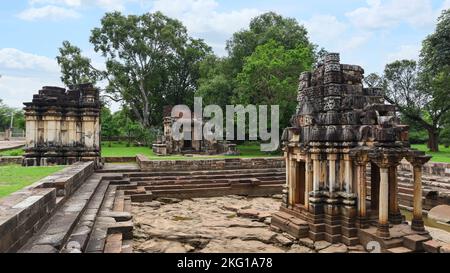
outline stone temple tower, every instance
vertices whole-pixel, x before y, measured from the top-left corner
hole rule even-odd
[[[282,139],[287,170],[287,179],[281,210],[272,217],[272,225],[298,238],[308,237],[315,241],[324,240],[334,243],[340,242],[350,245],[376,240],[382,243],[392,239],[390,228],[398,224],[412,233],[426,234],[422,218],[422,203],[421,168],[430,158],[419,152],[411,149],[408,140],[408,127],[399,124],[395,107],[384,102],[382,90],[378,88],[364,88],[362,83],[364,71],[360,66],[341,64],[339,54],[332,53],[326,55],[323,62],[317,66],[313,72],[305,72],[300,75],[297,110],[292,119],[292,127],[285,129]],[[398,203],[397,166],[403,158],[407,160],[414,166],[415,191],[414,196],[414,218],[411,227],[405,227]],[[366,175],[370,168],[370,178]]]
[[[43,87],[38,94],[34,95],[32,102],[24,103],[25,107],[26,127],[26,153],[23,161],[23,165],[28,166],[37,166],[58,164],[59,165],[71,164],[78,161],[86,160],[100,162],[100,118],[101,106],[99,98],[99,90],[91,84],[80,84],[82,85],[72,86],[67,90],[63,88],[53,87]]]

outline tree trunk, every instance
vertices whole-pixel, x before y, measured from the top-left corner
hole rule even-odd
[[[428,147],[431,152],[439,152],[439,132],[434,128],[428,130],[429,139],[428,140]]]

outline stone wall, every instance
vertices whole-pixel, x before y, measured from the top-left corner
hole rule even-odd
[[[448,163],[428,163],[424,165],[423,170],[423,174],[441,176],[446,177],[450,177],[450,164]],[[402,171],[412,172],[412,168],[411,164],[406,161],[402,161],[400,165],[399,166],[399,170]]]
[[[9,156],[1,157],[0,155],[0,166],[16,164],[22,164],[23,158],[20,156]]]
[[[94,162],[79,162],[63,170],[41,180],[0,200],[0,253],[9,252],[15,252],[23,246],[44,224],[50,217],[58,206],[61,204],[94,172]]]
[[[139,155],[135,158],[142,171],[177,171],[181,170],[185,171],[206,170],[224,170],[262,168],[285,168],[285,162],[284,158],[280,157],[256,158],[241,158],[219,159],[210,159],[188,160],[151,160],[143,155]]]

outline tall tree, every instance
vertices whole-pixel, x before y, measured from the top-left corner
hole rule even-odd
[[[90,59],[83,56],[82,55],[81,49],[76,46],[72,45],[69,41],[64,41],[61,48],[59,48],[59,54],[56,58],[61,70],[61,79],[63,83],[67,86],[75,85],[85,83],[91,83],[95,84],[99,80],[101,75],[97,70],[92,67]]]
[[[314,60],[314,55],[310,47],[300,45],[296,48],[292,49],[287,49],[281,44],[273,40],[265,44],[257,47],[254,53],[246,59],[242,72],[237,75],[238,87],[234,95],[234,100],[235,104],[280,105],[280,128],[284,128],[289,125],[289,121],[296,108],[297,89],[298,85],[298,75],[304,71],[310,70]]]
[[[385,97],[388,102],[396,105],[401,113],[409,120],[416,123],[427,130],[429,136],[428,141],[428,146],[431,151],[439,151],[439,134],[443,125],[444,115],[449,104],[450,96],[449,92],[445,92],[445,82],[449,79],[443,76],[439,77],[429,77],[424,71],[420,71],[416,62],[412,60],[402,60],[386,65],[383,80],[383,84],[385,91]]]
[[[254,18],[250,23],[249,29],[243,30],[233,34],[233,36],[227,43],[227,49],[233,69],[234,76],[242,70],[246,57],[252,55],[255,50],[259,45],[263,45],[271,40],[274,40],[281,44],[286,50],[298,48],[298,46],[309,47],[313,50],[315,47],[309,40],[307,36],[307,31],[305,27],[299,24],[297,20],[293,18],[286,18],[273,12],[268,12]]]
[[[218,105],[225,109],[226,105],[230,104],[234,89],[234,78],[232,78],[228,72],[229,63],[227,58],[219,58],[214,55],[210,55],[200,64],[200,74],[199,87],[196,93],[196,97],[202,97],[204,105],[209,105],[213,104]]]
[[[421,79],[421,88],[430,96],[435,98],[428,106],[429,111],[434,118],[433,122],[435,127],[438,129],[433,132],[435,136],[429,144],[431,150],[438,151],[439,137],[441,129],[450,126],[450,68],[450,9],[444,10],[438,20],[435,32],[429,35],[423,42],[420,58],[420,64],[422,68]],[[447,136],[448,129],[444,132]]]
[[[191,101],[197,85],[199,62],[212,50],[201,40],[197,40],[188,36],[186,28],[179,21],[166,17],[161,12],[147,13],[141,16],[131,15],[125,16],[118,12],[106,14],[101,21],[101,27],[93,29],[90,41],[94,46],[96,52],[100,52],[107,60],[107,77],[109,84],[106,91],[115,96],[124,100],[140,123],[146,128],[162,123],[163,105],[171,105]]]

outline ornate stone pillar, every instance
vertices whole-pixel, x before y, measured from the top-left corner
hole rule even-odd
[[[380,177],[379,200],[379,217],[378,230],[377,232],[379,236],[384,237],[389,237],[390,234],[389,231],[388,211],[389,207],[389,170],[388,166],[380,166]]]
[[[313,191],[316,192],[320,191],[320,173],[321,169],[320,165],[319,156],[318,154],[312,154],[311,156],[313,163]]]
[[[422,155],[423,156],[412,156],[407,159],[412,164],[413,168],[414,189],[413,198],[414,202],[413,215],[412,224],[411,228],[416,231],[425,231],[422,210],[422,168],[425,163],[429,161],[431,157]]]
[[[309,209],[309,194],[312,190],[313,186],[313,181],[312,162],[310,156],[306,157],[305,166],[305,208],[308,209]]]
[[[352,193],[353,189],[352,190],[353,178],[352,162],[350,157],[347,153],[345,156],[344,154],[345,166],[345,189],[348,194]]]
[[[368,221],[366,204],[367,196],[366,167],[369,161],[368,156],[366,152],[358,152],[355,157],[355,161],[357,165],[356,177],[356,181],[358,196],[357,211],[358,209],[358,222],[360,228],[369,228]]]
[[[328,154],[329,170],[329,177],[328,175],[329,181],[329,192],[332,193],[335,191],[336,185],[336,163],[337,155],[335,154],[330,154],[329,156]]]

